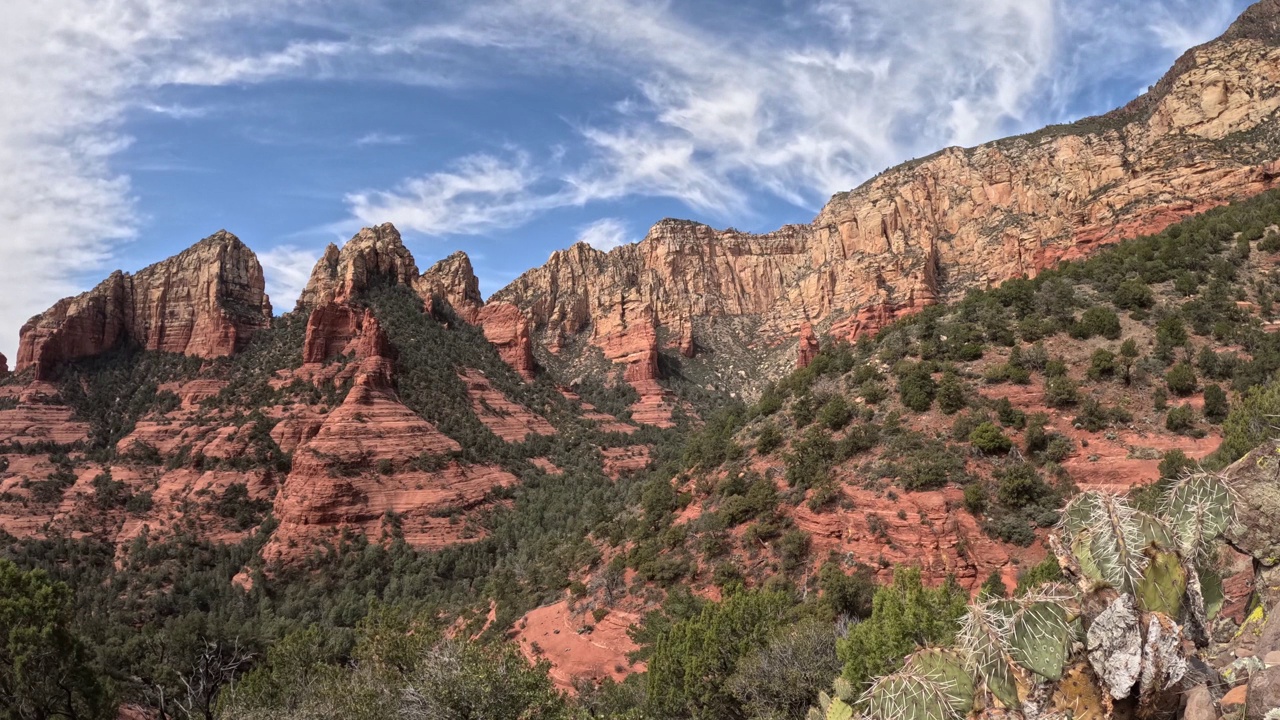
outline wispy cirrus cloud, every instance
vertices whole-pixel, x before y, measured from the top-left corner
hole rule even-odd
[[[580,228],[577,238],[577,242],[583,242],[598,250],[608,251],[627,243],[631,242],[625,223],[617,218],[604,218]]]
[[[355,192],[345,198],[354,218],[361,224],[368,225],[391,221],[401,229],[429,235],[474,235],[497,229],[514,227],[559,202],[556,196],[539,194],[534,189],[542,178],[524,153],[515,153],[511,157],[501,158],[491,155],[475,155],[460,159],[450,168],[405,180],[393,189]]]
[[[316,250],[285,244],[257,254],[266,278],[266,290],[272,301],[274,311],[278,314],[292,309],[294,300],[299,297],[310,278],[310,274],[321,255]]]
[[[523,196],[518,204],[528,212],[640,196],[672,198],[723,221],[750,214],[760,193],[815,211],[831,193],[851,188],[890,165],[950,145],[968,145],[1105,110],[1156,77],[1190,44],[1216,35],[1244,7],[1242,0],[1189,1],[1089,0],[904,0],[890,4],[868,0],[830,0],[794,5],[778,24],[730,25],[714,13],[702,18],[665,3],[636,0],[599,0],[586,5],[568,0],[510,0],[472,5],[465,22],[486,46],[549,73],[596,72],[627,79],[632,89],[601,118],[573,126],[585,157],[576,166],[531,159],[548,181],[539,196]],[[493,205],[505,217],[512,198],[503,195]],[[545,29],[535,41],[528,38],[528,27]],[[469,200],[463,214],[476,211]]]

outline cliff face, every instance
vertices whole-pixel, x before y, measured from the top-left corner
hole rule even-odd
[[[298,301],[298,309],[312,309],[329,302],[345,303],[379,280],[411,286],[419,275],[417,266],[395,227],[388,223],[379,226],[363,229],[343,246],[341,250],[331,243],[314,269],[308,283]]]
[[[205,357],[228,356],[243,346],[254,331],[270,325],[271,305],[265,293],[262,269],[254,253],[233,235],[222,230],[178,255],[132,274],[116,272],[92,290],[77,297],[61,300],[46,312],[31,319],[21,330],[17,371],[35,368],[37,378],[43,378],[56,364],[100,353],[130,342],[147,349]]]
[[[456,252],[435,264],[413,282],[413,288],[429,305],[437,298],[446,301],[460,317],[469,322],[476,322],[480,309],[485,304],[479,289],[479,283],[468,257],[464,252]]]
[[[554,254],[545,266],[531,270],[492,298],[522,308],[541,340],[554,350],[581,332],[602,349],[627,327],[627,313],[643,307],[674,341],[699,321],[741,317],[757,324],[756,340],[765,348],[794,342],[805,319],[834,336],[852,338],[934,303],[1020,275],[1032,275],[1062,259],[1080,256],[1100,245],[1159,230],[1186,216],[1275,187],[1280,176],[1280,133],[1275,122],[1280,103],[1280,1],[1267,0],[1252,7],[1221,39],[1189,51],[1149,94],[1108,115],[968,149],[953,148],[888,171],[855,190],[835,196],[813,222],[758,236],[675,220],[660,221],[641,242],[604,253],[581,244]]]

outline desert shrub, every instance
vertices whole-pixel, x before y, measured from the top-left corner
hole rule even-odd
[[[1137,280],[1125,280],[1118,285],[1112,297],[1113,304],[1117,307],[1128,310],[1148,309],[1154,305],[1154,293],[1148,285]]]
[[[1000,454],[1007,453],[1012,447],[1012,442],[994,423],[984,422],[972,431],[969,437],[969,442],[977,449],[985,454]]]
[[[757,453],[761,455],[768,455],[781,446],[783,442],[783,436],[779,429],[773,424],[766,424],[761,430],[757,437],[756,446]]]
[[[1169,431],[1181,433],[1192,428],[1195,424],[1195,414],[1192,408],[1188,403],[1168,410],[1166,418],[1166,427]]]
[[[1013,406],[1012,402],[1006,397],[997,401],[996,406],[996,410],[997,418],[1001,425],[1016,429],[1021,429],[1025,427],[1027,422],[1027,417],[1025,412]]]
[[[965,487],[963,496],[966,509],[973,515],[978,515],[986,511],[989,500],[986,488],[980,483],[975,482]]]
[[[911,364],[900,373],[898,378],[900,399],[907,408],[917,412],[926,412],[932,407],[937,390],[937,385],[928,371],[920,364]]]
[[[1121,327],[1119,319],[1115,312],[1103,306],[1094,306],[1085,311],[1078,322],[1071,327],[1071,335],[1078,339],[1086,339],[1096,336],[1101,336],[1111,340],[1119,339],[1121,332]]]
[[[964,408],[967,404],[965,389],[963,384],[957,374],[953,372],[945,372],[938,386],[937,393],[937,399],[940,409],[947,414],[952,414]]]
[[[845,398],[841,395],[834,395],[822,408],[817,419],[824,426],[832,430],[841,430],[853,419],[853,410]]]
[[[844,664],[843,677],[855,687],[863,687],[873,678],[894,671],[905,656],[920,646],[947,645],[954,639],[959,618],[966,610],[968,595],[951,580],[936,589],[925,588],[918,569],[896,568],[892,584],[881,588],[876,592],[871,616],[850,629],[848,636],[837,643],[838,654]]]
[[[1097,381],[1115,376],[1116,371],[1116,354],[1104,348],[1098,348],[1091,356],[1087,375],[1092,381]]]
[[[1059,408],[1071,406],[1078,401],[1078,390],[1075,382],[1064,374],[1048,378],[1045,383],[1044,395],[1046,404],[1050,407]]]
[[[1193,393],[1197,386],[1197,378],[1194,370],[1191,365],[1185,362],[1179,362],[1170,369],[1165,378],[1168,389],[1175,394],[1184,397]]]
[[[1204,413],[1206,420],[1215,424],[1220,423],[1229,415],[1230,407],[1225,391],[1218,384],[1207,384],[1204,389]]]

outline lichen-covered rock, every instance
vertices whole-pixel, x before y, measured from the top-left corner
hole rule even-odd
[[[1246,720],[1266,720],[1267,713],[1280,707],[1280,666],[1265,669],[1251,677],[1248,687],[1246,698]]]
[[[1139,679],[1142,669],[1143,641],[1132,596],[1122,593],[1092,622],[1087,632],[1087,646],[1090,663],[1101,682],[1114,699],[1120,700],[1128,697]]]
[[[117,271],[89,292],[59,301],[52,308],[26,322],[21,331],[17,371],[34,368],[37,379],[42,379],[60,363],[90,357],[125,344],[135,344],[145,349],[210,358],[230,355],[243,347],[254,332],[269,325],[272,313],[260,264],[253,252],[231,233],[220,231],[175,256],[130,275]]]
[[[1237,548],[1251,555],[1264,565],[1273,566],[1280,563],[1280,443],[1266,443],[1228,468],[1225,478],[1237,496],[1234,505],[1237,521],[1227,532],[1227,538]]]

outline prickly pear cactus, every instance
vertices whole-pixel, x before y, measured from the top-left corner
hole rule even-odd
[[[954,709],[956,698],[944,686],[928,676],[905,669],[896,673],[878,679],[867,692],[863,701],[869,716],[873,720],[950,720],[963,716]]]
[[[1100,497],[1097,493],[1086,492],[1078,495],[1072,499],[1062,513],[1060,527],[1066,537],[1073,538],[1090,527],[1094,516],[1100,506]]]
[[[1131,592],[1145,568],[1146,558],[1142,552],[1143,540],[1136,518],[1136,513],[1121,497],[1109,495],[1099,495],[1088,532],[1090,538],[1089,553],[1102,579],[1110,586],[1121,592]]]
[[[1006,644],[1013,631],[1013,616],[1016,606],[1008,601],[992,600],[984,603],[972,605],[962,624],[958,637],[961,648],[968,654],[972,667],[988,691],[1006,707],[1017,708],[1020,704],[1016,679],[1006,651]]]
[[[806,720],[853,720],[855,715],[853,707],[838,697],[833,698],[825,693],[820,693],[818,707],[810,708]]]
[[[1172,529],[1163,521],[1146,513],[1135,511],[1134,516],[1143,549],[1148,550],[1153,548],[1166,551],[1174,551],[1180,547],[1176,536]]]
[[[1180,547],[1188,558],[1203,558],[1213,549],[1215,541],[1223,535],[1233,520],[1233,500],[1229,486],[1217,475],[1209,473],[1199,473],[1186,476],[1172,486],[1164,498],[1163,515],[1176,536]]]
[[[909,670],[934,680],[954,699],[952,706],[953,710],[962,715],[967,715],[974,705],[975,693],[974,683],[967,666],[966,659],[960,651],[948,649],[930,648],[916,653],[909,657],[904,667]]]
[[[1047,679],[1055,681],[1061,679],[1072,634],[1071,620],[1062,603],[1048,600],[1027,603],[1018,613],[1014,619],[1008,645],[1010,656],[1018,665]]]
[[[1183,599],[1187,591],[1187,574],[1178,555],[1173,552],[1162,551],[1151,548],[1148,552],[1149,560],[1135,589],[1138,608],[1144,612],[1158,612],[1174,618],[1180,617],[1183,606]]]

